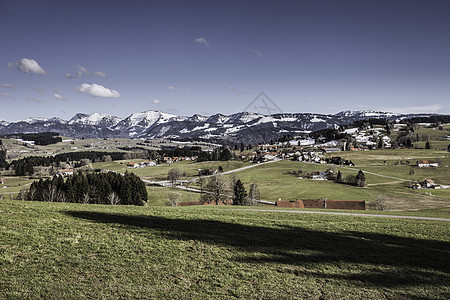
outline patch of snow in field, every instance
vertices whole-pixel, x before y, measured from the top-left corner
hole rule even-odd
[[[315,143],[315,139],[309,138],[305,139],[296,141],[296,144],[297,146],[300,141],[300,145],[303,146],[307,146],[314,145]]]
[[[348,134],[353,134],[357,132],[358,130],[358,128],[352,128],[344,130],[345,133]]]

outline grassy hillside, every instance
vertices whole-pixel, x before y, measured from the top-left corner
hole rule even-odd
[[[446,299],[450,293],[449,280],[450,239],[447,222],[407,220],[349,216],[333,216],[241,211],[211,207],[179,208],[128,207],[9,201],[0,201],[0,298],[28,299],[133,298],[196,299],[225,298],[374,299]]]
[[[326,198],[336,200],[364,200],[370,203],[379,195],[387,195],[390,199],[388,203],[390,209],[402,210],[431,208],[436,207],[450,207],[450,189],[442,190],[413,190],[408,187],[410,180],[415,179],[422,180],[426,178],[432,178],[441,184],[449,184],[450,173],[448,168],[443,167],[423,169],[415,168],[415,174],[409,175],[410,166],[389,166],[363,165],[350,168],[342,168],[338,166],[323,165],[290,161],[283,161],[264,165],[237,173],[237,175],[247,186],[252,182],[258,183],[262,199],[272,201],[280,199],[285,200]],[[329,181],[320,181],[304,179],[299,179],[288,172],[302,170],[303,172],[322,171],[332,167],[336,172],[340,170],[344,177],[351,174],[356,175],[359,169],[363,170],[366,174],[367,187],[361,188]],[[388,177],[383,177],[367,173],[371,172]],[[377,151],[366,152],[369,155]]]
[[[249,165],[250,164],[238,161],[207,161],[203,162],[183,161],[172,164],[161,164],[153,167],[139,168],[130,168],[126,166],[127,163],[145,161],[142,159],[135,159],[137,160],[118,161],[95,163],[94,162],[93,167],[107,169],[124,173],[125,171],[132,172],[144,179],[160,181],[167,180],[168,171],[172,168],[178,168],[184,173],[182,179],[197,176],[199,169],[218,169],[221,165],[224,171],[228,171]]]

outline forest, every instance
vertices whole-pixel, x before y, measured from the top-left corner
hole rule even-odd
[[[53,178],[39,180],[32,183],[29,189],[23,189],[20,194],[22,200],[36,201],[59,202],[94,204],[129,205],[136,205],[141,206],[146,204],[148,199],[148,195],[145,184],[137,175],[127,172],[123,175],[114,172],[100,173],[90,173],[86,174],[78,172],[66,179],[60,176],[54,176]]]

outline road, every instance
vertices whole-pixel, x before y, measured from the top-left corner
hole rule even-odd
[[[292,213],[315,214],[338,215],[352,216],[369,217],[387,218],[404,219],[424,220],[437,221],[445,221],[449,223],[450,219],[444,218],[426,217],[412,216],[392,215],[370,214],[351,213],[339,212],[314,211],[308,211],[286,210],[279,210],[257,209],[232,209],[242,211],[265,212],[269,212]]]

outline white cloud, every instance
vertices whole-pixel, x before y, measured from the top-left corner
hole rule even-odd
[[[159,104],[161,101],[158,99],[154,99],[151,101],[155,104]]]
[[[3,98],[10,98],[11,96],[11,94],[9,93],[0,93],[0,97]]]
[[[15,85],[11,84],[3,83],[4,84],[0,84],[1,87],[8,88],[15,88]]]
[[[167,88],[171,90],[191,90],[191,88],[180,88],[172,86],[168,86]]]
[[[80,72],[87,74],[88,72],[86,68],[79,65],[77,65],[73,67]]]
[[[78,65],[77,65],[73,67],[73,73],[69,72],[66,73],[65,77],[68,78],[80,78],[84,75],[88,75],[88,71],[85,67]]]
[[[24,58],[23,58],[16,63],[18,64],[9,63],[8,66],[10,67],[15,66],[21,71],[25,73],[34,74],[48,74],[38,63],[38,62],[32,59]]]
[[[204,38],[202,37],[198,37],[200,38],[196,38],[195,41],[196,42],[201,45],[204,45],[210,47],[210,45],[208,41]]]
[[[118,91],[109,89],[101,85],[97,84],[90,84],[84,83],[76,88],[78,91],[91,95],[95,97],[113,98],[117,98],[120,97],[120,93]]]
[[[263,54],[261,52],[257,50],[253,50],[252,52],[261,57],[263,57]]]
[[[94,75],[100,77],[104,78],[106,77],[106,73],[99,71],[94,71]]]
[[[385,107],[381,109],[384,111],[388,111],[396,113],[406,114],[411,113],[437,113],[444,107],[440,104],[431,104],[433,105],[422,106],[418,106],[390,107]]]
[[[70,99],[65,98],[65,97],[58,93],[54,93],[53,98],[59,100],[63,101],[67,101]]]

